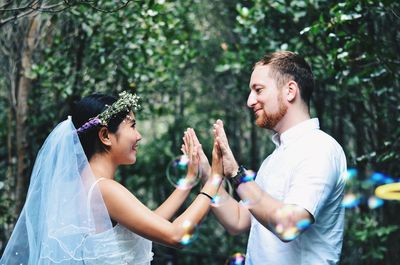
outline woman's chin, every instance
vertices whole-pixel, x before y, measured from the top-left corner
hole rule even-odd
[[[135,164],[137,159],[137,151],[135,150],[133,150],[130,155],[129,157],[130,159],[130,164]]]
[[[125,165],[132,165],[136,163],[136,156],[132,157],[130,157],[129,160],[125,161],[122,163],[120,164]]]

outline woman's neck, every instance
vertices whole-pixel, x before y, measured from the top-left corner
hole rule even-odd
[[[110,179],[114,179],[115,172],[118,166],[110,158],[107,154],[108,153],[103,153],[101,154],[97,154],[93,155],[89,162],[90,165],[93,172],[96,177],[102,177]]]

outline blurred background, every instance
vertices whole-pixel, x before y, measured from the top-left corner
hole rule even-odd
[[[278,50],[291,50],[303,55],[312,67],[318,84],[312,100],[312,115],[319,117],[322,129],[332,135],[343,147],[347,156],[349,169],[345,200],[346,224],[341,264],[397,264],[400,257],[400,201],[381,201],[373,196],[376,187],[384,183],[398,182],[400,177],[400,2],[395,0],[292,1],[252,0],[135,0],[105,1],[77,0],[0,0],[0,248],[2,253],[25,200],[31,170],[38,150],[53,127],[67,116],[73,103],[81,97],[97,91],[116,95],[122,90],[137,91],[142,98],[143,110],[139,113],[137,126],[143,136],[136,165],[120,168],[117,178],[149,207],[154,209],[174,188],[165,176],[168,163],[179,154],[183,131],[188,127],[195,128],[207,154],[211,153],[213,123],[218,117],[224,121],[232,149],[238,161],[256,171],[263,160],[274,148],[270,140],[271,132],[255,127],[253,115],[246,105],[249,79],[253,64],[266,53]],[[211,214],[198,228],[196,240],[182,251],[154,244],[154,264],[225,264],[230,256],[237,252],[245,254],[247,235],[229,236]],[[192,190],[192,198],[197,194],[199,186]]]

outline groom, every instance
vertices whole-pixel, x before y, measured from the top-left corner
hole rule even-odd
[[[320,130],[318,118],[310,118],[309,103],[314,87],[314,78],[310,67],[303,58],[293,52],[279,51],[265,56],[255,64],[250,81],[250,90],[246,105],[254,111],[256,123],[259,127],[271,130],[275,133],[271,139],[277,147],[263,162],[258,172],[256,179],[246,176],[246,169],[238,164],[229,146],[222,121],[218,120],[214,125],[214,134],[223,154],[224,176],[230,179],[243,203],[239,203],[231,197],[220,207],[213,208],[213,212],[221,224],[232,234],[238,234],[250,230],[245,264],[291,264],[295,265],[316,264],[339,264],[343,238],[344,210],[341,206],[345,182],[342,175],[346,170],[346,159],[342,148],[332,137]],[[243,201],[252,201],[257,203],[247,206]],[[207,159],[203,152],[202,157],[203,163]],[[219,193],[227,193],[222,188]]]

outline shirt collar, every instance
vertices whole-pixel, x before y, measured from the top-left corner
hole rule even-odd
[[[302,122],[287,130],[280,135],[277,133],[272,136],[272,140],[273,142],[277,147],[282,146],[286,146],[292,141],[297,139],[302,136],[305,132],[316,129],[319,129],[319,122],[318,118],[313,118]]]

